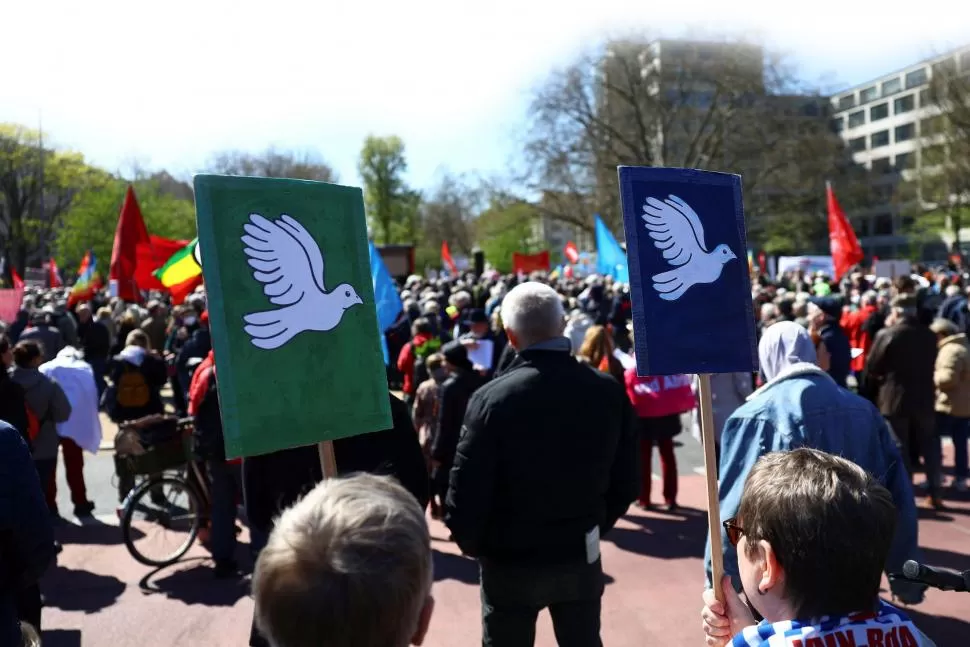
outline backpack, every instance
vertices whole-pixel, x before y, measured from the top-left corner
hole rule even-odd
[[[426,361],[429,356],[439,351],[442,345],[441,340],[437,337],[426,340],[422,345],[413,347],[415,358],[413,373],[413,383],[415,388],[431,377],[426,366]]]
[[[119,406],[126,409],[143,408],[151,402],[151,391],[145,378],[139,368],[125,361],[122,370],[116,382],[115,395],[116,401]]]

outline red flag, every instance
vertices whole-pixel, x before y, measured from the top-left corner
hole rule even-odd
[[[137,247],[139,243],[150,243],[150,238],[134,193],[133,188],[129,185],[121,210],[115,234],[109,273],[109,279],[113,294],[126,301],[137,302],[141,299],[135,277],[137,265]]]
[[[13,284],[13,289],[18,290],[16,289],[22,290],[24,287],[24,281],[17,272],[15,268],[11,267],[11,276]]]
[[[63,285],[55,259],[52,256],[49,260],[49,284],[51,288],[63,287]]]
[[[441,250],[441,255],[443,263],[449,268],[451,272],[457,274],[458,270],[456,265],[451,255],[447,242],[443,240]]]
[[[834,280],[838,281],[845,275],[852,266],[862,261],[864,254],[855,233],[846,217],[835,196],[830,183],[826,184],[830,246],[835,272]]]
[[[569,263],[574,264],[578,263],[579,259],[579,254],[577,246],[570,240],[565,246],[564,250],[564,254],[567,259]]]
[[[767,274],[767,262],[766,255],[763,251],[758,254],[758,263],[760,270],[762,274]]]

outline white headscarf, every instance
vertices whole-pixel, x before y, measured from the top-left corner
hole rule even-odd
[[[762,370],[766,381],[770,381],[783,372],[798,364],[806,364],[813,365],[818,361],[814,345],[809,334],[802,326],[790,321],[782,321],[772,325],[765,329],[759,344],[759,358]]]

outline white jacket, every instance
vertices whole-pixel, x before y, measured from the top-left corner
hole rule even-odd
[[[72,347],[64,347],[54,359],[41,365],[39,369],[41,373],[55,379],[64,391],[73,409],[68,421],[57,424],[58,436],[71,439],[83,449],[93,454],[98,452],[102,437],[102,430],[98,410],[99,405],[97,388],[91,366],[80,358],[80,351]]]

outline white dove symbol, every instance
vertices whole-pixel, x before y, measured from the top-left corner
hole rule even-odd
[[[662,300],[675,301],[694,285],[712,283],[720,277],[724,264],[737,257],[727,245],[719,244],[712,252],[707,251],[702,223],[694,210],[678,196],[670,195],[667,199],[662,201],[653,197],[647,198],[642,217],[646,224],[646,228],[655,245],[663,254],[668,263],[676,268],[653,276],[653,286]]]
[[[338,326],[346,309],[363,302],[351,284],[341,284],[328,293],[324,286],[324,261],[319,247],[307,230],[296,220],[285,213],[273,222],[254,212],[244,226],[245,233],[241,238],[254,278],[263,285],[263,292],[273,305],[284,306],[277,309],[244,315],[245,329],[255,347],[269,350],[279,348],[303,331],[329,331]]]

